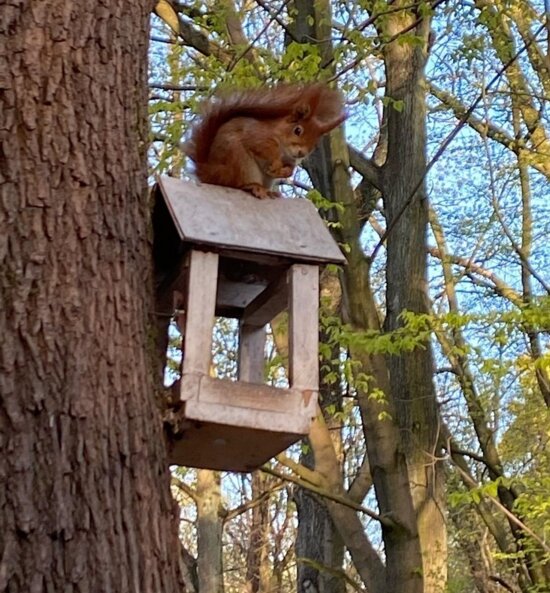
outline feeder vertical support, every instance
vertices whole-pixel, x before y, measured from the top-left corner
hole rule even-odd
[[[266,330],[265,326],[259,327],[240,322],[240,328],[239,359],[238,363],[239,373],[239,380],[254,383],[260,384],[264,383],[264,378]]]
[[[319,271],[318,266],[303,264],[293,264],[288,272],[290,289],[289,310],[290,321],[289,332],[289,363],[290,385],[293,388],[317,391],[319,382],[318,372],[319,326]]]
[[[212,333],[214,322],[216,303],[216,293],[218,270],[218,254],[210,252],[191,250],[189,257],[188,285],[189,289],[187,297],[186,318],[183,369],[183,374],[209,375],[211,361],[212,343]]]

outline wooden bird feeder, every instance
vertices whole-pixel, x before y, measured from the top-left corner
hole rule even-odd
[[[182,373],[180,384],[185,418],[181,438],[172,449],[170,459],[173,464],[222,470],[251,471],[308,434],[311,422],[316,413],[318,389],[318,326],[319,266],[330,262],[344,263],[345,259],[311,203],[302,199],[259,200],[243,191],[163,177],[158,181],[154,220],[156,265],[164,279],[163,295],[180,294],[183,298],[175,306],[186,311],[179,319],[184,339]],[[263,384],[264,369],[265,326],[286,307],[289,312],[289,388],[279,388]],[[214,378],[210,374],[214,316],[237,318],[240,323],[238,381]]]

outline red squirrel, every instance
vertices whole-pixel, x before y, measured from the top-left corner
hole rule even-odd
[[[186,152],[194,162],[197,176],[200,181],[244,190],[261,199],[280,197],[280,192],[273,190],[274,180],[291,176],[294,169],[314,148],[321,136],[343,123],[345,116],[341,94],[320,83],[300,85],[283,84],[269,88],[239,91],[228,95],[216,97],[207,103],[198,124],[193,128],[190,140],[186,147]]]

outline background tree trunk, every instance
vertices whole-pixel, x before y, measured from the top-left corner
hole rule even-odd
[[[160,417],[153,398],[153,350],[148,320],[152,311],[149,218],[145,160],[147,141],[147,31],[151,2],[97,2],[54,0],[3,4],[0,28],[0,295],[0,477],[0,591],[35,593],[46,591],[180,592],[183,588],[178,568],[177,514],[169,490],[169,477]]]
[[[426,171],[426,96],[424,80],[424,69],[427,58],[430,19],[426,15],[413,30],[424,45],[395,41],[384,46],[384,58],[386,77],[388,141],[387,159],[383,167],[383,196],[388,227],[393,226],[387,238],[386,296],[387,308],[385,327],[391,332],[404,324],[401,315],[404,311],[428,314],[430,310],[427,282],[427,249],[428,207],[425,183],[421,183],[413,199],[413,193]],[[408,468],[422,551],[425,593],[435,593],[445,590],[447,551],[442,465],[438,457],[439,423],[437,406],[432,378],[434,370],[430,344],[426,343],[424,348],[388,357],[391,393],[400,427]],[[419,15],[412,11],[390,16],[383,30],[391,38],[400,34],[405,27],[413,27]]]
[[[294,497],[297,506],[298,528],[295,546],[297,561],[297,588],[300,593],[346,593],[345,580],[337,573],[343,570],[344,548],[342,540],[327,509],[316,496],[302,488],[297,488]],[[303,456],[302,461],[308,468],[311,464]],[[308,582],[315,588],[308,590]]]
[[[224,588],[223,583],[222,541],[223,525],[221,514],[221,496],[220,473],[210,470],[202,469],[197,471],[197,505],[198,523],[197,527],[198,549],[197,566],[198,564],[199,593],[222,593]]]
[[[251,508],[250,533],[246,562],[247,566],[246,573],[246,593],[265,593],[269,592],[271,572],[268,561],[270,520],[269,503],[267,499],[262,500],[262,495],[267,489],[267,476],[259,471],[252,473],[251,488],[251,499],[259,501]]]
[[[343,569],[344,545],[333,519],[324,504],[315,496],[298,487],[294,496],[298,514],[298,530],[296,539],[297,573],[297,588],[300,593],[343,593],[345,589],[345,581],[336,575]],[[295,38],[302,40],[316,37],[314,20],[317,16],[313,0],[295,0],[294,5],[296,10],[292,27]],[[327,406],[332,406],[337,410],[341,410],[341,394],[337,386],[327,384],[322,373],[320,379],[320,409],[325,410]],[[315,469],[315,438],[313,442],[308,442],[308,451],[301,456],[301,463],[310,469]],[[341,439],[338,431],[333,431],[331,436],[336,447],[341,447]],[[336,315],[339,304],[339,298],[332,295],[331,300]],[[334,481],[341,482],[343,476],[340,474],[332,476]],[[329,46],[325,60],[329,57],[331,49]],[[329,415],[326,419],[329,424],[333,422]],[[325,273],[325,281],[332,282]],[[339,359],[336,351],[333,358]],[[329,365],[335,366],[328,361],[324,362]]]
[[[383,392],[388,401],[387,405],[382,405],[366,393],[359,393],[358,398],[364,425],[369,463],[381,513],[392,513],[394,526],[382,525],[386,558],[386,568],[382,575],[373,561],[361,574],[367,584],[370,580],[371,587],[391,592],[406,590],[411,593],[424,591],[422,557],[406,452],[403,449],[399,421],[393,412],[395,394],[388,379],[388,368],[383,356],[369,356],[362,352],[352,352],[352,357],[361,363],[361,369],[371,377],[370,392],[376,387]],[[343,289],[347,315],[356,330],[379,329],[379,320],[369,281],[369,266],[360,243],[361,227],[355,194],[351,186],[347,167],[349,155],[340,130],[325,139],[309,161],[308,172],[316,188],[326,197],[345,206],[338,215],[340,226],[340,239],[348,248],[348,265],[343,271]],[[330,38],[331,11],[329,2],[317,2],[314,7],[305,1],[301,17],[314,24],[308,37],[325,40]],[[328,64],[333,59],[331,45],[325,41],[322,46],[324,62]],[[394,62],[386,65],[387,71],[392,68],[392,76],[396,76],[403,63]],[[421,380],[431,385],[431,369],[424,366],[419,371],[428,373]],[[405,64],[408,69],[415,67],[415,75],[422,74],[424,61],[415,65]],[[418,139],[418,149],[425,153],[425,135]],[[392,419],[380,420],[380,412],[390,413]],[[340,530],[351,527],[340,519],[337,524]],[[403,192],[410,190],[410,181],[402,185]],[[407,111],[407,117],[416,116],[418,112]],[[417,258],[425,262],[425,256],[413,254]],[[414,288],[423,294],[424,287],[419,286]],[[348,537],[342,536],[349,550]],[[357,566],[358,556],[351,553]],[[408,126],[415,125],[416,121],[407,121]],[[394,21],[401,22],[402,12]],[[388,276],[388,282],[397,280]],[[417,105],[411,105],[410,109],[415,110]],[[395,183],[400,183],[397,175]]]

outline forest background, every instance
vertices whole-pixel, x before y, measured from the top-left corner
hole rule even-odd
[[[464,3],[334,2],[217,3],[215,12],[190,4],[180,8],[180,34],[171,39],[154,32],[152,64],[154,155],[157,170],[181,171],[179,145],[198,102],[217,88],[291,81],[328,80],[343,91],[349,115],[344,134],[337,131],[308,162],[287,193],[313,199],[348,256],[348,268],[324,272],[323,283],[321,402],[323,413],[305,449],[286,456],[248,479],[176,472],[185,518],[198,517],[192,529],[186,522],[181,531],[190,551],[198,537],[199,574],[214,569],[229,591],[308,591],[306,584],[321,592],[354,590],[383,591],[391,571],[400,590],[413,590],[415,545],[409,543],[418,536],[424,591],[536,591],[548,585],[548,404],[548,273],[548,119],[548,31],[542,3],[505,1]],[[412,561],[390,552],[397,526],[383,523],[389,516],[409,532],[396,547],[405,546]],[[409,526],[410,504],[414,507],[417,525]],[[221,352],[232,342],[219,335]],[[274,326],[275,342],[285,352]]]
[[[6,231],[0,238],[0,477],[0,591],[152,591],[202,593],[335,593],[544,592],[550,581],[550,368],[549,187],[550,8],[548,0],[220,1],[157,3],[151,26],[149,1],[97,3],[80,0],[11,3],[0,10],[0,219]],[[289,198],[313,200],[347,257],[345,268],[327,267],[322,276],[320,411],[308,440],[249,476],[180,469],[168,474],[164,437],[177,430],[150,346],[154,312],[147,172],[186,176],[193,170],[180,149],[201,102],[219,88],[323,80],[343,91],[349,119],[329,136],[283,191]],[[235,374],[235,327],[221,319],[215,331],[214,369],[221,377]],[[285,376],[285,318],[273,323],[267,375],[274,382]],[[177,374],[177,360],[171,360],[170,380]]]
[[[161,24],[153,30],[151,73],[154,171],[191,172],[179,149],[200,102],[218,88],[249,87],[280,81],[328,80],[344,93],[349,117],[343,131],[335,132],[285,190],[289,196],[313,199],[350,261],[346,269],[323,274],[321,405],[323,412],[307,445],[248,478],[178,470],[174,481],[185,519],[181,532],[189,550],[198,555],[199,573],[219,571],[206,590],[249,591],[299,591],[342,592],[348,590],[384,591],[390,571],[402,590],[414,591],[414,538],[419,537],[424,591],[536,591],[548,584],[548,452],[548,299],[548,143],[548,30],[543,2],[226,2],[180,5],[177,36]],[[219,375],[234,374],[235,349],[226,323],[218,331]],[[268,372],[275,377],[285,354],[283,319],[274,325],[276,355]],[[398,524],[408,532],[391,553]],[[403,480],[409,483],[404,501],[394,490],[404,489]],[[390,515],[397,525],[383,525]]]

